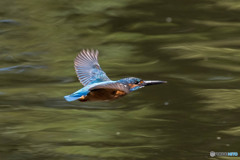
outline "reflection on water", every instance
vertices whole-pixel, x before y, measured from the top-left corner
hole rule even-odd
[[[171,0],[167,1],[133,1],[129,0],[117,1],[57,1],[9,1],[1,0],[0,23],[0,156],[3,160],[66,159],[72,160],[87,159],[93,160],[100,159],[207,159],[210,151],[239,151],[239,144],[239,87],[240,58],[239,33],[240,17],[239,19],[240,2],[232,0],[226,1],[222,0],[216,1],[206,0],[197,2]],[[73,68],[73,59],[82,48],[94,48],[100,51],[99,59],[101,66],[111,79],[115,80],[131,76],[139,77],[143,79],[156,79],[168,81],[168,85],[150,86],[135,92],[115,101],[84,103],[76,102],[68,103],[62,97],[82,87],[78,81]]]

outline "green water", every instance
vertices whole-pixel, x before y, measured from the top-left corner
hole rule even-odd
[[[19,1],[13,0],[0,0],[0,21],[0,160],[139,160],[195,160],[210,159],[209,151],[236,152],[240,153],[240,125],[239,121],[240,107],[240,80],[239,76],[240,68],[240,1],[234,0],[157,0],[140,1],[124,0],[119,1],[109,0],[93,1],[82,0],[36,1],[26,0]],[[78,81],[73,68],[73,61],[78,52],[84,48],[91,48],[98,49],[100,53],[99,60],[102,68],[112,80],[133,76],[148,80],[166,80],[169,84],[146,87],[115,101],[86,103],[76,102],[66,102],[63,97],[83,87]],[[214,159],[240,159],[228,157],[218,157]]]

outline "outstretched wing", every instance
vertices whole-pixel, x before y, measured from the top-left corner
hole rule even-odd
[[[130,87],[127,85],[121,84],[123,83],[113,82],[115,83],[110,83],[102,84],[95,86],[89,89],[91,91],[97,89],[110,89],[118,91],[122,91],[126,93],[126,94],[130,92]]]
[[[95,83],[106,81],[110,81],[110,79],[109,79],[104,71],[102,71],[98,62],[98,50],[94,51],[95,50],[90,50],[86,49],[88,50],[83,50],[79,53],[75,59],[74,64],[75,70],[79,80],[84,86]]]

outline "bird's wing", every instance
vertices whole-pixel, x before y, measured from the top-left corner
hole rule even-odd
[[[128,85],[125,85],[121,83],[116,82],[114,83],[101,84],[93,87],[89,89],[91,91],[97,89],[111,89],[119,91],[124,91],[125,93],[129,93],[130,91],[130,89]]]
[[[95,50],[82,50],[77,56],[75,59],[74,64],[75,70],[79,80],[84,86],[95,83],[106,81],[110,81],[110,80],[104,71],[103,72],[98,62],[98,50],[94,51]]]

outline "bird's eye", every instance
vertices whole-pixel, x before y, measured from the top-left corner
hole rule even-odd
[[[136,81],[135,82],[134,84],[138,84],[140,82]]]

